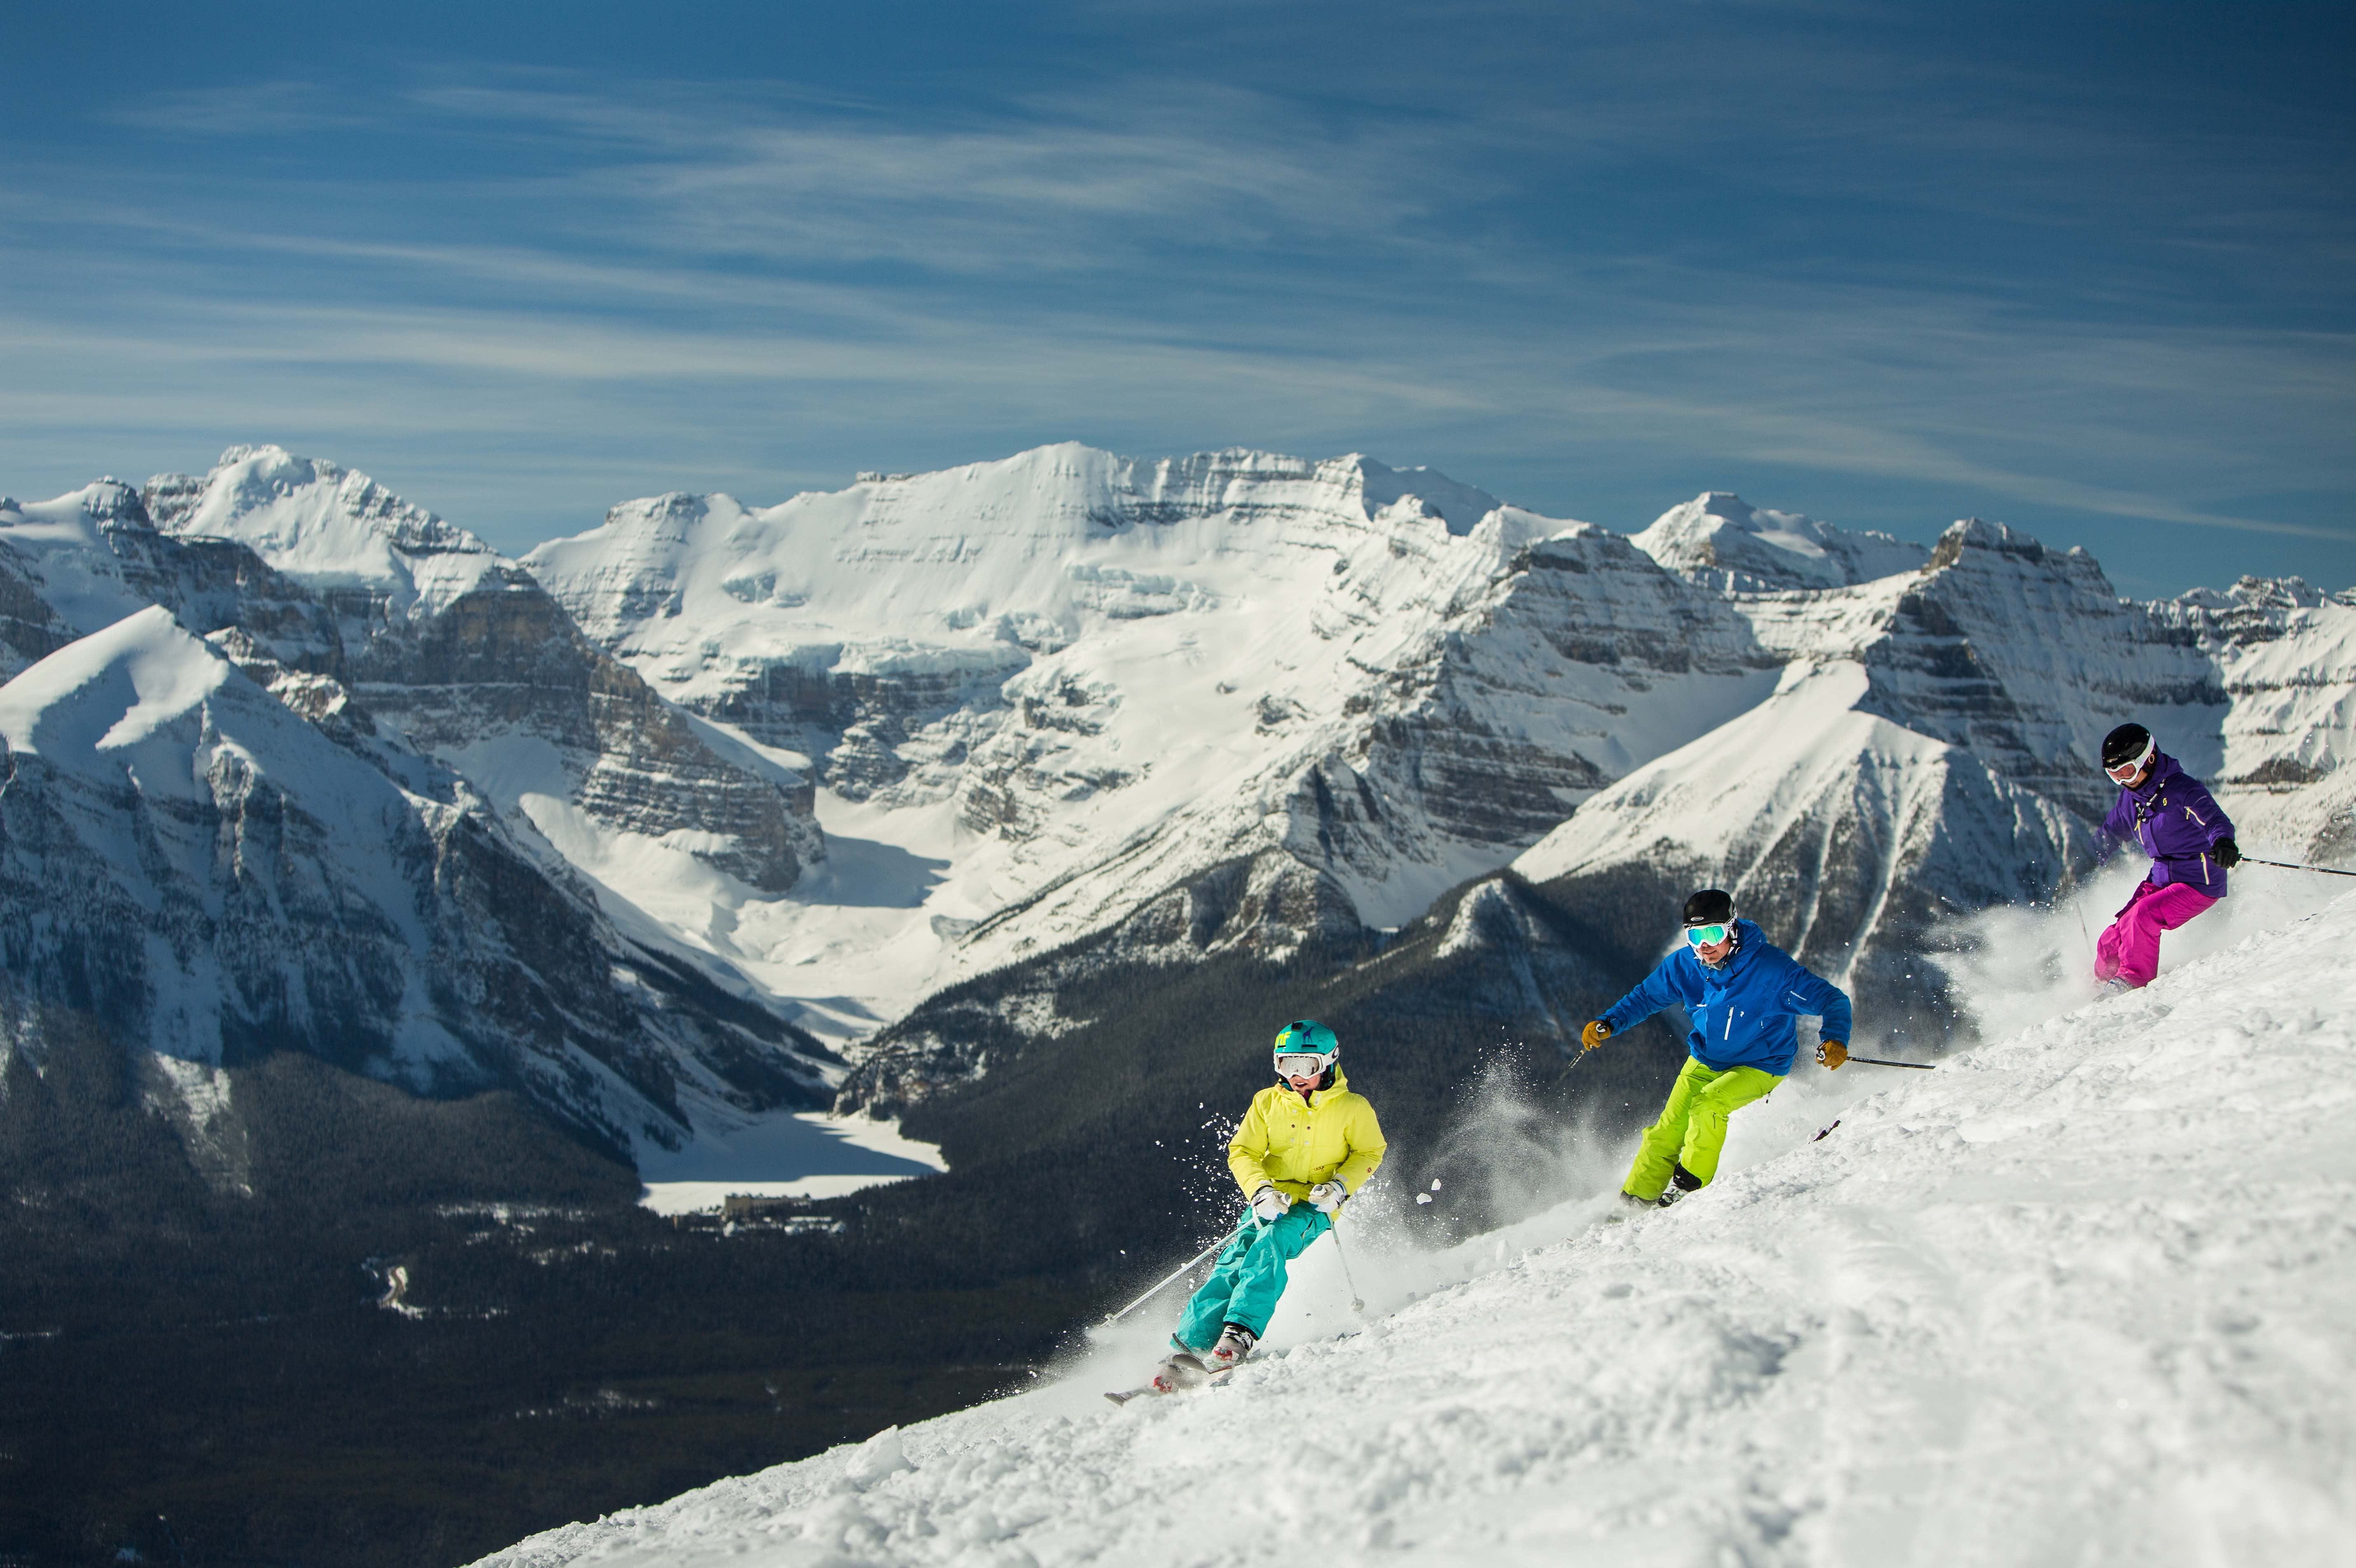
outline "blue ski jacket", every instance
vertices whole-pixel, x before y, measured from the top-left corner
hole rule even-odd
[[[1720,965],[1706,965],[1689,945],[1671,954],[1643,981],[1601,1015],[1616,1036],[1674,1002],[1685,1006],[1692,1025],[1687,1042],[1690,1056],[1709,1069],[1751,1066],[1781,1076],[1788,1073],[1797,1051],[1796,1017],[1819,1016],[1822,1039],[1847,1041],[1851,1037],[1851,1007],[1847,995],[1769,943],[1753,921],[1735,921],[1736,948]]]

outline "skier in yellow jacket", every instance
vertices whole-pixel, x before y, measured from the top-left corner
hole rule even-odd
[[[1376,1172],[1387,1147],[1371,1104],[1350,1090],[1338,1066],[1338,1038],[1322,1023],[1303,1019],[1290,1024],[1274,1039],[1273,1058],[1279,1083],[1258,1093],[1229,1146],[1229,1167],[1249,1203],[1236,1234],[1220,1253],[1211,1275],[1189,1301],[1154,1385],[1166,1392],[1232,1367],[1244,1358],[1265,1329],[1285,1286],[1289,1263],[1330,1228],[1335,1212]]]

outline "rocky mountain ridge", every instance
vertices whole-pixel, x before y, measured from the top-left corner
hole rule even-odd
[[[267,447],[230,449],[216,470],[0,514],[0,636],[21,664],[146,603],[162,603],[288,706],[414,792],[489,814],[537,862],[578,878],[614,928],[850,1050],[917,1052],[861,1066],[841,1104],[905,1103],[975,1069],[970,1040],[876,1029],[969,976],[1006,973],[1002,1043],[1050,1028],[1055,976],[1096,965],[1365,950],[1514,861],[1526,886],[1573,914],[1624,965],[1650,951],[1653,904],[1692,880],[1724,881],[1815,963],[1905,1012],[1937,1014],[1937,983],[1912,961],[1946,911],[2052,896],[2091,865],[2104,791],[2091,755],[2104,730],[2135,716],[2234,796],[2252,830],[2326,853],[2349,832],[2337,783],[2356,679],[2351,603],[2294,583],[2256,582],[2150,606],[2120,601],[2091,558],[1971,519],[1926,549],[1706,493],[1633,537],[1527,512],[1429,471],[1233,451],[1147,463],[1065,444],[938,474],[867,476],[846,490],[751,508],[724,495],[655,496],[513,562],[358,475]]]
[[[806,756],[851,831],[948,863],[916,912],[868,918],[858,945],[829,949],[792,914],[738,920],[727,956],[788,984],[811,965],[875,986],[878,949],[894,955],[902,999],[1119,923],[1162,892],[1239,864],[1267,894],[1247,940],[1277,955],[1320,931],[1401,925],[1464,878],[1494,868],[1627,768],[1741,711],[1772,689],[1777,663],[1723,598],[1661,570],[1617,533],[1538,517],[1440,477],[1351,457],[1318,464],[1237,451],[1150,464],[1065,445],[942,474],[896,477],[754,509],[725,496],[669,496],[616,508],[599,529],[532,550],[526,561],[597,639],[680,704]]]
[[[609,1153],[684,1144],[702,1121],[827,1102],[841,1066],[750,984],[623,910],[619,924],[586,880],[433,751],[479,752],[504,732],[580,754],[580,798],[701,831],[716,859],[756,837],[710,832],[718,806],[751,802],[751,827],[777,835],[799,784],[761,759],[730,768],[695,724],[585,645],[536,583],[444,524],[405,513],[364,480],[338,485],[341,511],[402,561],[409,546],[472,558],[415,573],[440,591],[397,595],[327,571],[319,594],[237,539],[193,531],[207,499],[276,469],[280,499],[302,490],[273,449],[232,457],[210,482],[159,480],[149,490],[181,533],[158,529],[142,495],[107,480],[49,504],[0,504],[0,656],[8,658],[5,784],[0,788],[0,877],[11,885],[4,1006],[13,1039],[37,1061],[48,1029],[70,1016],[170,1065],[150,1081],[160,1104],[188,1125],[191,1150],[220,1145],[202,1128],[235,1116],[224,1069],[285,1049],[431,1094],[506,1087]],[[629,792],[630,763],[650,752],[665,764],[659,788]],[[806,795],[784,848],[810,840]]]

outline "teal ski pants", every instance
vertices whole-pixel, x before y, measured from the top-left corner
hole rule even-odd
[[[1263,1334],[1287,1283],[1288,1264],[1333,1225],[1330,1218],[1306,1202],[1299,1201],[1273,1223],[1262,1227],[1247,1213],[1238,1232],[1220,1252],[1211,1275],[1188,1301],[1174,1338],[1180,1347],[1199,1354],[1213,1348],[1224,1325],[1233,1321],[1258,1336]]]

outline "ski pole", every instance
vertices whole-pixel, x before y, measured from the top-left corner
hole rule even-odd
[[[1870,1064],[1924,1071],[1934,1070],[1935,1064],[1911,1063],[1882,1059],[1867,1058],[1856,1055],[1847,1055],[1845,1062]]]
[[[1196,1264],[1226,1244],[1240,1230],[1240,1224],[1237,1230],[1215,1241],[1122,1308],[1099,1321],[1098,1327],[1108,1327],[1119,1320],[1171,1284],[1182,1277]]]
[[[1362,1316],[1365,1307],[1356,1290],[1342,1243],[1338,1225],[1331,1230],[1336,1245],[1336,1256],[1340,1259],[1346,1285],[1350,1292],[1352,1311]]]
[[[2298,869],[2323,874],[2356,877],[2356,871],[2344,870],[2288,862],[2281,862],[2242,856],[2237,862],[2241,864],[2254,864],[2286,869]]]

